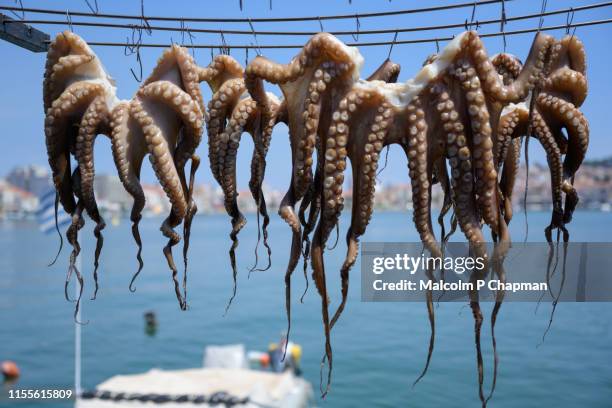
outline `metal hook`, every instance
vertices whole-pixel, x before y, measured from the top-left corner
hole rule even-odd
[[[144,27],[147,32],[148,36],[152,34],[152,30],[150,25],[148,21],[145,17],[144,10],[144,0],[141,0],[141,18]]]
[[[245,67],[248,66],[249,62],[249,48],[247,47],[245,47]]]
[[[195,59],[195,49],[193,40],[195,37],[186,25],[183,19],[180,20],[181,36],[181,45],[184,46],[185,44],[185,34],[186,32],[189,39],[191,45],[190,46],[192,53],[192,55]]]
[[[390,59],[393,48],[396,43],[397,38],[398,34],[398,31],[396,31],[394,35],[394,37],[389,49],[387,59],[388,60]]]
[[[95,14],[97,14],[99,13],[99,9],[97,0],[94,0],[95,10],[92,6],[89,1],[90,0],[84,0],[89,9]]]
[[[436,53],[439,54],[440,50],[439,46],[439,42],[437,38],[435,41],[436,45]]]
[[[140,83],[142,81],[143,69],[142,63],[140,55],[140,44],[136,49],[136,58],[139,65],[139,76],[137,76],[132,68],[130,68],[130,72],[131,72],[136,81]]]
[[[320,26],[320,30],[321,32],[325,32],[325,30],[322,23],[321,17],[319,15],[318,20]]]
[[[471,14],[470,23],[470,30],[472,27],[472,25],[474,21],[476,9],[477,3],[478,2],[474,1]]]
[[[11,10],[10,11],[15,17],[21,20],[24,20],[25,18],[25,13],[22,1],[20,0],[15,0],[14,2],[19,4],[19,6],[21,10],[21,16],[18,15],[15,11]]]
[[[224,34],[222,30],[220,33],[221,40],[221,44],[220,53],[226,55],[230,55],[230,48],[227,43]]]
[[[500,26],[500,30],[502,34],[503,42],[503,48],[505,54],[506,50],[507,44],[505,31],[506,17],[505,0],[501,0],[501,11]]]
[[[543,14],[545,13],[547,5],[547,0],[542,0],[539,22],[538,27],[538,32],[542,29],[544,18]]]
[[[359,37],[360,25],[359,15],[357,14],[355,14],[356,24],[356,36],[355,34],[351,34],[352,37],[354,41],[358,41]]]
[[[568,12],[566,19],[566,35],[569,35],[571,26],[573,22],[575,12],[572,6]],[[573,37],[576,30],[576,28],[575,26],[572,33],[572,37]]]
[[[73,31],[73,29],[72,22],[69,10],[67,8],[66,13],[67,22],[69,27],[69,29],[72,33]]]
[[[248,23],[251,29],[254,39],[256,48],[256,52],[258,56],[262,55],[261,49],[259,45],[256,33],[254,29],[254,27],[250,18],[248,19]]]

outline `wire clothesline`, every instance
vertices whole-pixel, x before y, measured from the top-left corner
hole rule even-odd
[[[599,25],[612,23],[612,19],[607,19],[540,27],[508,31],[504,31],[489,33],[478,33],[481,38],[518,35],[543,31],[548,31]],[[273,45],[259,45],[249,44],[231,45],[227,44],[190,44],[189,47],[199,49],[217,49],[221,48],[238,49],[298,49],[303,47],[303,44],[299,45],[295,44],[281,45],[277,44]],[[454,36],[448,36],[444,37],[405,40],[366,42],[360,42],[346,43],[347,46],[356,46],[360,47],[381,46],[426,43],[435,43],[452,40]],[[96,46],[136,47],[145,48],[164,48],[169,47],[173,44],[165,43],[136,43],[114,42],[88,42],[89,45]]]
[[[196,22],[234,23],[265,22],[277,23],[284,22],[309,21],[351,19],[361,19],[400,15],[424,13],[471,7],[473,8],[486,5],[508,2],[514,0],[482,0],[480,1],[471,1],[460,3],[437,6],[381,12],[315,16],[293,17],[247,18],[224,18],[180,17],[155,16],[101,13],[83,12],[52,9],[34,8],[29,8],[10,6],[0,6],[0,10],[25,13],[63,15],[70,14],[71,16],[116,19],[141,20],[153,21]]]
[[[198,33],[244,35],[277,36],[312,36],[319,31],[260,31],[256,30],[208,29],[186,27],[183,22],[180,27],[175,27],[129,24],[76,21],[71,20],[70,25],[75,26],[126,29],[146,29],[156,31],[168,31],[188,33]],[[499,19],[479,20],[474,22],[475,26],[480,26],[518,21],[563,14],[572,14],[583,11],[612,6],[612,1],[608,1],[581,6],[549,11],[542,13],[536,13],[510,17],[506,16]],[[363,35],[386,34],[440,30],[465,27],[470,22],[463,22],[441,25],[409,27],[390,29],[331,31],[326,31],[334,35]],[[37,20],[16,20],[7,22],[48,25],[65,25],[67,20]]]

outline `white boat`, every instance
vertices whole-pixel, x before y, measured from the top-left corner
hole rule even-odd
[[[289,370],[280,373],[249,369],[246,353],[243,345],[232,346],[212,346],[205,349],[204,367],[200,368],[177,370],[167,370],[153,369],[145,373],[130,375],[116,375],[98,385],[95,390],[82,392],[74,405],[78,408],[113,408],[162,406],[166,408],[183,408],[192,406],[205,407],[215,406],[260,408],[265,407],[301,408],[312,406],[313,394],[311,384]]]

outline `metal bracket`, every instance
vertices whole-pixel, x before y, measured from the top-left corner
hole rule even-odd
[[[0,39],[2,39],[34,52],[46,52],[48,49],[48,44],[50,40],[50,36],[47,34],[28,25],[11,18],[4,14],[0,13]]]

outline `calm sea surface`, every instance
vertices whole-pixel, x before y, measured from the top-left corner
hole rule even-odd
[[[240,237],[238,294],[227,316],[222,316],[232,289],[228,255],[230,226],[227,216],[198,216],[193,225],[188,289],[190,310],[180,312],[161,248],[165,243],[158,230],[161,220],[149,219],[142,222],[145,268],[137,282],[137,293],[128,292],[128,283],[137,263],[128,221],[106,229],[100,272],[101,287],[97,301],[83,301],[83,320],[90,320],[83,328],[83,386],[89,389],[112,375],[144,372],[154,367],[175,369],[200,366],[205,345],[243,342],[249,350],[263,350],[286,329],[283,276],[290,242],[289,228],[273,215],[269,237],[273,252],[273,268],[247,277],[256,240],[256,222],[252,216]],[[455,303],[440,304],[436,311],[436,347],[428,374],[415,388],[411,388],[425,361],[430,330],[424,303],[360,303],[359,268],[357,264],[352,272],[349,303],[333,333],[334,365],[332,389],[326,401],[315,400],[316,405],[333,407],[406,406],[478,406],[476,362],[473,335],[473,320],[469,307]],[[588,406],[609,408],[612,398],[612,304],[559,303],[552,328],[543,344],[538,347],[549,318],[551,305],[526,303],[507,303],[502,306],[496,327],[500,364],[497,388],[490,407]],[[55,235],[41,235],[33,223],[0,223],[0,360],[9,359],[17,361],[23,374],[13,388],[73,388],[74,305],[63,299],[63,287],[68,255],[66,248],[55,266],[46,267],[57,246]],[[303,346],[303,374],[318,390],[320,361],[324,349],[319,297],[312,283],[302,305],[298,302],[305,283],[300,269],[294,275],[292,339]],[[418,241],[409,213],[376,213],[364,241]],[[578,212],[571,225],[572,241],[611,241],[612,213]],[[338,270],[346,249],[342,238],[335,251],[326,251],[329,292],[335,306],[340,294]],[[84,299],[89,299],[92,289],[91,266],[94,243],[89,225],[82,232],[84,274],[87,278]],[[541,242],[549,213],[529,214],[529,240]],[[486,379],[490,381],[492,365],[489,322],[482,326]],[[0,406],[71,406],[71,401],[9,404],[6,383],[0,395]],[[158,315],[159,328],[155,337],[145,335],[142,314],[153,309]],[[524,238],[524,221],[519,211],[511,227],[514,241]],[[483,305],[488,320],[492,304]]]

